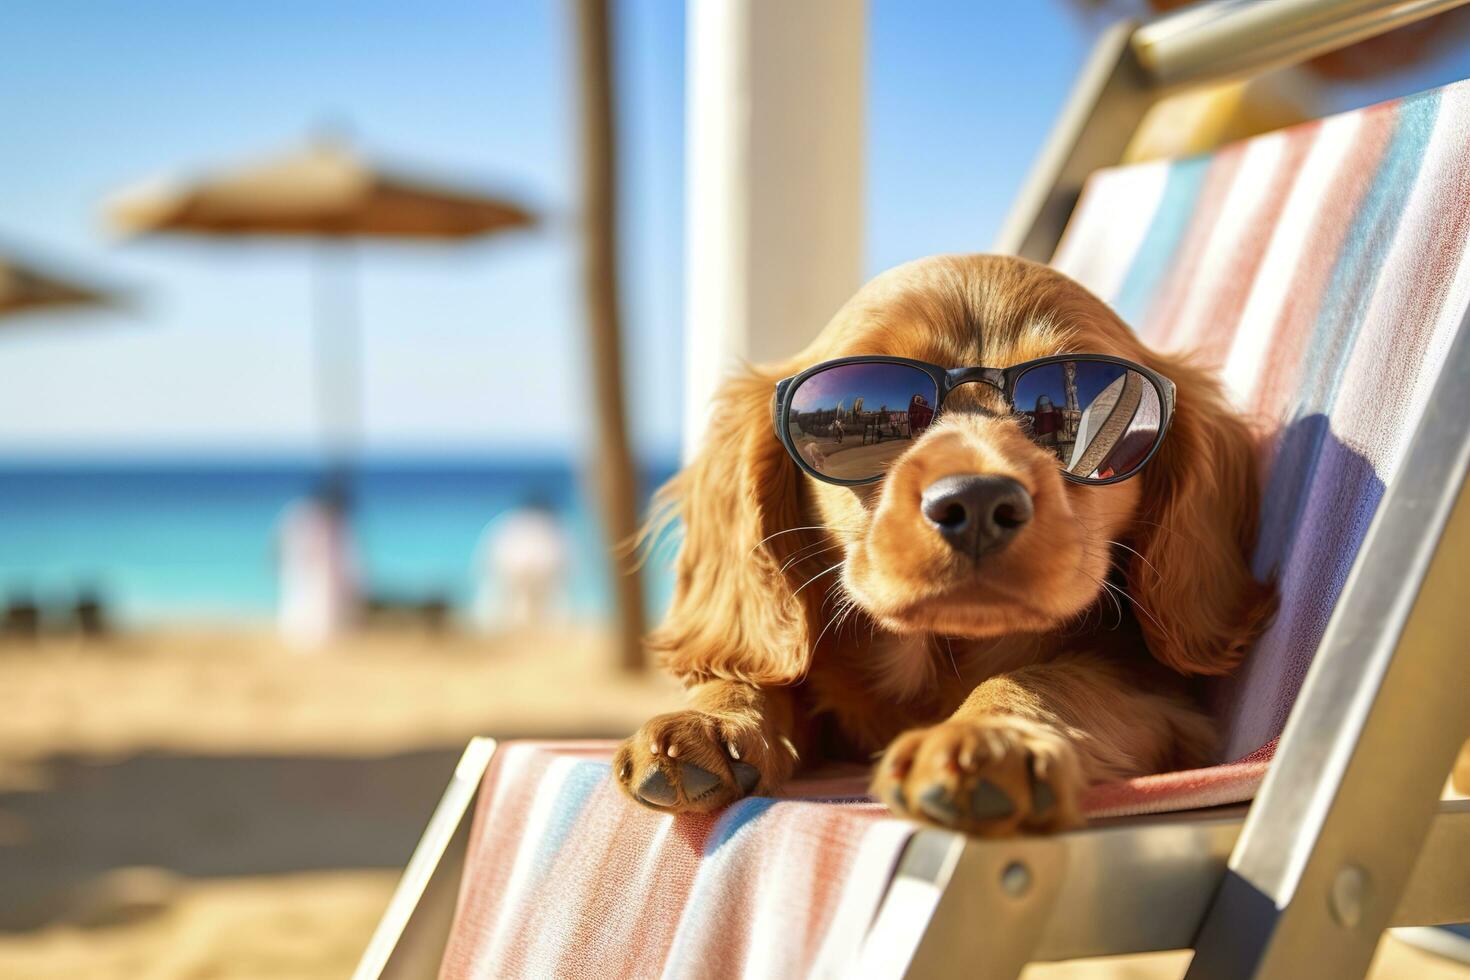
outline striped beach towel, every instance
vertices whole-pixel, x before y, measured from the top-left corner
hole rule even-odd
[[[1268,447],[1266,503],[1255,559],[1258,575],[1277,577],[1282,595],[1281,613],[1236,677],[1215,684],[1211,700],[1227,736],[1219,766],[1093,787],[1085,803],[1092,817],[1173,810],[1246,800],[1252,796],[1386,484],[1392,480],[1470,295],[1470,85],[1463,84],[1233,144],[1209,156],[1106,170],[1090,179],[1055,262],[1107,300],[1157,347],[1193,350],[1223,372],[1236,403],[1277,432]],[[520,743],[501,748],[483,784],[454,928],[442,969],[445,977],[851,976],[856,954],[912,829],[862,798],[863,776],[795,786],[789,799],[747,799],[714,816],[672,818],[631,805],[610,784],[608,743]]]

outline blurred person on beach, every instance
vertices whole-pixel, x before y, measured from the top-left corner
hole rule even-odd
[[[569,550],[567,533],[550,502],[543,498],[533,496],[516,509],[498,515],[484,529],[476,552],[477,606],[482,624],[488,627],[530,628],[548,624],[559,610],[566,579]]]
[[[356,621],[360,608],[359,577],[348,517],[350,504],[345,481],[339,476],[324,481],[313,494],[290,505],[281,516],[277,540],[280,589],[278,620],[283,639],[292,647],[305,650],[319,649],[347,631]]]

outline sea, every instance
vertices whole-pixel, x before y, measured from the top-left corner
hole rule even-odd
[[[274,558],[276,529],[284,509],[322,483],[324,468],[306,460],[0,461],[0,603],[32,602],[61,607],[86,593],[98,596],[117,623],[130,624],[263,622],[273,616],[279,592]],[[572,557],[563,605],[572,617],[599,617],[611,611],[607,545],[585,475],[571,459],[494,459],[368,460],[351,467],[352,522],[356,548],[369,594],[410,602],[442,597],[466,614],[472,606],[483,566],[475,557],[484,530],[494,519],[533,500],[550,505],[570,537]],[[666,604],[672,583],[667,558],[654,555],[645,571],[647,606],[654,615]],[[643,499],[675,470],[673,459],[642,467]]]

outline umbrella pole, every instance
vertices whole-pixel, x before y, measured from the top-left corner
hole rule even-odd
[[[362,421],[362,330],[357,298],[356,257],[353,244],[345,239],[324,239],[315,247],[313,276],[315,379],[318,417],[328,480],[341,482],[345,491],[360,440]]]
[[[616,598],[617,634],[620,660],[625,669],[638,670],[644,667],[643,634],[643,598],[637,569],[625,560],[624,548],[637,534],[637,477],[629,446],[623,397],[616,248],[616,166],[607,0],[571,0],[575,9],[579,70],[584,250],[583,271],[587,307],[594,404],[594,465],[606,532],[611,544],[611,579]]]

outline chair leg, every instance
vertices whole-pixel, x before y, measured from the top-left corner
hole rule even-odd
[[[1274,762],[1241,832],[1228,872],[1200,934],[1188,980],[1362,976],[1397,907],[1434,818],[1445,777],[1470,725],[1470,659],[1464,655],[1470,620],[1464,585],[1470,576],[1470,431],[1464,424],[1470,411],[1470,315],[1453,343],[1395,481],[1389,485],[1286,726]]]
[[[353,980],[390,980],[437,975],[453,918],[478,790],[496,748],[496,740],[478,737],[470,741],[445,792],[407,866],[393,897],[353,974]]]
[[[1066,850],[1052,838],[1024,838],[1013,841],[977,841],[948,831],[926,830],[916,834],[904,854],[886,898],[865,941],[861,961],[864,978],[970,978],[974,980],[1014,980],[1032,958],[1062,880]]]

